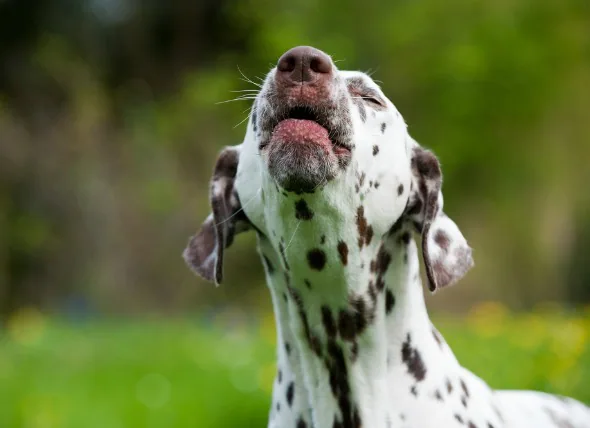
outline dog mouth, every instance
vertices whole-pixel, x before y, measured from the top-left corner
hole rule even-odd
[[[338,127],[333,125],[329,119],[329,111],[322,109],[318,109],[308,106],[297,106],[286,109],[283,113],[276,116],[270,125],[271,133],[270,138],[259,145],[260,151],[270,143],[306,145],[314,145],[322,147],[327,153],[332,152],[338,156],[349,156],[352,148],[346,144],[342,139],[343,132]]]

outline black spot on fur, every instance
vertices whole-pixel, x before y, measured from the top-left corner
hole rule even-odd
[[[461,402],[464,407],[467,408],[467,398],[464,396],[461,397]]]
[[[274,267],[266,255],[263,255],[263,262],[265,266],[267,272],[270,274],[274,273]]]
[[[411,237],[409,232],[405,232],[401,235],[400,240],[400,241],[404,243],[405,245],[409,244],[410,240]]]
[[[472,423],[474,422],[469,421],[468,426],[470,428],[477,428],[476,424]]]
[[[310,209],[307,203],[304,199],[300,199],[295,203],[296,217],[297,219],[302,220],[310,220],[313,218],[314,214]]]
[[[301,418],[303,417],[299,417],[297,424],[297,428],[307,428],[307,423]]]
[[[386,314],[390,314],[394,306],[395,302],[395,298],[391,290],[388,289],[386,292],[385,306],[386,308]]]
[[[290,382],[287,388],[286,392],[286,396],[287,402],[290,408],[292,405],[294,394],[294,383],[292,382]]]
[[[414,384],[410,389],[411,394],[415,396],[416,398],[418,395],[417,387]]]
[[[290,354],[291,348],[289,343],[287,342],[285,342],[285,350],[288,355]]]
[[[315,270],[321,271],[324,267],[326,263],[326,255],[324,251],[316,248],[309,251],[307,255],[308,263],[311,268]]]
[[[379,152],[379,147],[376,145],[373,146],[373,152],[372,150],[373,156],[376,156]]]
[[[338,327],[341,337],[345,340],[351,341],[355,338],[356,332],[356,327],[354,318],[354,314],[347,310],[340,310],[339,314]]]
[[[358,243],[360,249],[365,245],[369,244],[373,235],[373,229],[368,225],[367,220],[364,214],[364,208],[365,207],[361,206],[357,208],[356,223],[359,237],[358,238]]]
[[[346,266],[348,261],[348,248],[347,244],[343,241],[339,241],[337,247],[337,248],[342,264]]]
[[[279,385],[282,381],[282,372],[279,368],[277,378]]]
[[[415,215],[420,213],[422,209],[423,205],[422,201],[419,199],[417,199],[407,208],[406,213],[408,215]]]
[[[435,399],[438,401],[444,401],[443,397],[440,391],[437,389],[434,394]]]
[[[461,387],[466,397],[468,398],[470,397],[470,393],[468,389],[466,384],[462,378],[460,381]]]
[[[322,235],[320,239],[320,243],[321,245],[325,244],[326,240],[326,236],[324,235]]]
[[[384,274],[387,270],[391,262],[391,256],[384,246],[381,246],[379,250],[376,258],[375,271],[379,274]]]
[[[453,387],[451,382],[448,378],[446,381],[446,385],[447,393],[450,394],[452,393],[453,389]]]
[[[384,133],[386,129],[386,125],[387,126],[385,122],[384,121],[381,125],[381,132]]]
[[[322,321],[327,334],[330,338],[336,336],[337,332],[336,324],[331,311],[330,308],[324,305],[321,309],[322,315]]]
[[[377,190],[380,185],[380,183],[376,181],[375,180],[374,186],[375,190],[376,188]]]
[[[341,427],[355,427],[354,423],[355,419],[350,398],[350,387],[348,377],[348,372],[342,349],[334,340],[329,339],[327,348],[328,352],[328,357],[325,361],[329,376],[329,381],[332,392],[339,406],[342,417]]]
[[[403,194],[404,188],[403,184],[400,184],[398,187],[397,192],[399,197],[400,196]]]
[[[455,414],[454,416],[457,421],[462,424],[464,424],[464,420],[463,419],[459,414]]]
[[[442,338],[436,329],[432,325],[432,333],[435,340],[441,349],[443,348],[443,343],[444,343]]]
[[[402,361],[406,364],[408,371],[414,378],[417,382],[423,381],[426,375],[426,368],[420,354],[418,350],[412,347],[411,342],[411,336],[408,332],[406,340],[403,344],[401,352],[402,356]]]

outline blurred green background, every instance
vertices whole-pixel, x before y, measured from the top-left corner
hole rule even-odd
[[[590,5],[587,0],[438,0],[356,1],[212,0],[159,2],[154,0],[0,0],[0,427],[265,427],[274,367],[274,328],[270,302],[252,235],[240,235],[227,255],[225,283],[218,290],[193,276],[179,257],[188,239],[208,213],[207,186],[213,163],[220,147],[241,143],[249,101],[216,104],[237,95],[231,91],[254,88],[242,80],[238,68],[249,78],[263,77],[282,52],[295,45],[310,44],[331,54],[340,68],[370,70],[405,117],[413,137],[439,155],[445,176],[445,206],[473,247],[476,266],[459,285],[427,299],[435,320],[462,362],[496,387],[536,389],[570,395],[590,403],[590,149]]]

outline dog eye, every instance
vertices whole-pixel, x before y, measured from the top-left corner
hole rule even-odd
[[[363,100],[378,107],[384,108],[386,107],[382,100],[372,96],[362,96]]]

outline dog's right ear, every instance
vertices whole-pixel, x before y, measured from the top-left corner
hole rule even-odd
[[[223,261],[225,248],[229,247],[233,241],[235,234],[250,229],[251,225],[242,209],[240,201],[234,185],[239,160],[240,146],[234,146],[223,149],[218,158],[215,165],[210,185],[210,203],[212,211],[202,225],[200,231],[190,238],[187,246],[183,253],[183,257],[188,266],[197,274],[208,281],[213,281],[217,286],[221,283],[223,276]]]

